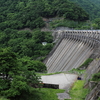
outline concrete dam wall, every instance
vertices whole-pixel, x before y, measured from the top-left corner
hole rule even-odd
[[[90,56],[93,52],[95,48],[95,46],[99,45],[100,44],[99,39],[100,41],[100,31],[95,31],[87,30],[89,31],[82,30],[84,31],[76,30],[64,30],[62,31],[57,31],[53,34],[56,42],[57,42],[57,43],[53,49],[50,53],[47,58],[44,62],[45,63],[47,67],[48,73],[61,72],[65,72],[70,70],[74,68],[78,68],[86,59],[90,57]]]

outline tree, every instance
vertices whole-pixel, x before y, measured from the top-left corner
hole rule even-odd
[[[37,72],[41,72],[46,71],[46,67],[45,64],[40,61],[36,60],[30,60],[30,58],[25,56],[25,57],[22,58],[21,61],[25,67],[27,67],[29,71],[31,71],[35,70]]]
[[[36,30],[34,33],[34,36],[33,37],[36,43],[41,43],[45,41],[45,32],[41,32],[40,30]]]
[[[96,25],[96,29],[100,29],[100,18],[96,18],[94,21],[94,22]]]
[[[11,72],[16,73],[15,69],[17,65],[16,61],[17,59],[15,54],[9,51],[8,47],[7,49],[0,49],[0,67],[1,65],[0,69],[0,73],[3,73],[1,75],[3,80],[4,79],[10,80],[10,76],[9,73]]]
[[[34,88],[31,87],[39,87],[40,83],[39,79],[41,78],[37,76],[33,70],[31,71],[29,71],[27,67],[23,67],[21,60],[17,58],[17,55],[8,48],[4,49],[1,48],[0,51],[0,93],[1,95],[11,99],[12,100],[29,100],[29,96],[33,95],[31,94],[34,93]]]

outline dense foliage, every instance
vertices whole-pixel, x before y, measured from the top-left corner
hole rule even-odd
[[[98,24],[93,23],[95,24],[91,25],[91,22],[87,21],[81,22],[70,20],[66,19],[68,20],[65,19],[57,18],[51,22],[50,23],[50,27],[52,28],[63,27],[67,27],[73,29],[80,29],[78,30],[83,29],[81,30],[86,29],[86,30],[89,29],[90,30],[92,25],[93,29],[95,25],[96,26]]]
[[[45,64],[37,60],[32,60],[28,57],[24,57],[19,60],[21,61],[23,66],[28,68],[29,71],[33,71],[34,70],[36,72],[42,72],[46,71],[46,67]]]
[[[3,30],[7,28],[17,29],[21,29],[27,27],[32,29],[35,28],[40,28],[44,26],[45,25],[42,19],[42,17],[46,17],[63,16],[65,18],[71,19],[72,20],[76,20],[83,21],[89,19],[89,17],[87,13],[79,6],[74,3],[71,2],[67,0],[55,0],[57,1],[53,0],[52,1],[46,0],[21,0],[23,1],[15,0],[0,0],[0,30]]]
[[[0,34],[0,47],[4,48],[7,47],[11,47],[13,52],[19,53],[17,54],[21,57],[26,56],[33,58],[31,59],[36,59],[37,57],[41,57],[46,55],[51,50],[53,45],[51,44],[52,40],[52,37],[50,32],[42,32],[38,29],[39,30],[34,30],[34,32],[27,31],[21,30],[23,31],[19,31],[8,28],[6,28],[3,33],[2,31]],[[47,42],[48,44],[44,46],[43,47],[42,42]]]
[[[93,30],[94,29],[100,29],[100,17],[95,19],[94,20],[92,23]]]
[[[18,59],[17,55],[13,52],[9,50],[11,49],[5,48],[7,49],[0,49],[0,94],[1,96],[5,96],[6,97],[11,99],[9,100],[29,100],[29,95],[30,97],[33,93],[33,95],[35,94],[34,90],[35,89],[31,87],[39,87],[40,85],[40,80],[39,80],[40,78],[35,74],[34,70],[30,70],[29,67],[31,65],[25,66],[23,66],[23,64],[22,60]]]
[[[90,1],[99,7],[100,7],[100,0],[90,0]]]
[[[96,18],[100,16],[100,7],[98,6],[100,3],[100,1],[98,0],[69,0],[72,1],[76,3],[82,7],[87,13],[89,13],[91,19],[92,19]],[[97,3],[98,3],[98,4],[97,5]]]

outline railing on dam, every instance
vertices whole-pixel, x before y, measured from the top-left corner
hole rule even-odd
[[[93,42],[94,42],[98,43],[96,42],[100,43],[100,30],[58,30],[54,32],[54,37],[58,38],[63,37],[69,37],[70,38],[83,40],[83,39],[87,41],[93,40]]]

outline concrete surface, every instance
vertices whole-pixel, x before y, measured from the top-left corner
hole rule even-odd
[[[91,45],[85,44],[83,42],[76,40],[70,40],[66,38],[67,39],[63,39],[52,55],[49,57],[46,63],[48,73],[63,72],[69,71],[70,70],[74,68],[78,68],[79,66],[83,64],[86,59],[89,58],[89,57],[93,52],[94,49],[91,48]]]
[[[71,98],[68,93],[57,93],[58,99],[61,100],[67,99],[71,99]]]
[[[58,85],[57,84],[59,85],[59,89],[65,89],[67,92],[69,89],[77,79],[78,76],[75,74],[68,74],[60,73],[62,74],[49,75],[45,76],[41,76],[41,81],[42,79],[43,83],[52,84]]]

